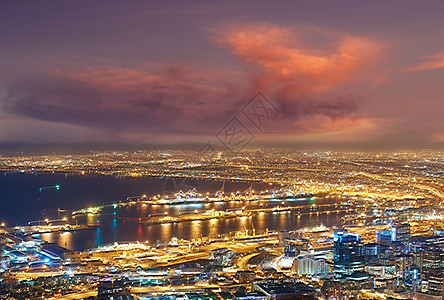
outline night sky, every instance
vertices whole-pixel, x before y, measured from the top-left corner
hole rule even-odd
[[[54,1],[4,1],[0,1],[0,142],[65,143],[91,142],[144,144],[194,142],[206,142],[228,123],[257,92],[262,92],[280,113],[258,129],[241,119],[254,135],[257,143],[265,142],[301,145],[346,145],[392,147],[441,147],[444,143],[444,1],[125,1]]]

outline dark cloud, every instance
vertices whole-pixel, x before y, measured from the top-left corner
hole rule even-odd
[[[260,91],[266,94],[281,111],[280,117],[268,128],[278,134],[292,134],[299,135],[310,133],[313,128],[331,130],[333,122],[338,122],[343,126],[354,126],[360,99],[352,95],[338,97],[329,92],[334,88],[354,79],[356,70],[379,55],[380,44],[365,38],[342,36],[330,52],[321,51],[300,45],[293,32],[285,27],[269,26],[257,26],[237,27],[231,30],[218,32],[216,42],[229,47],[232,53],[249,67],[248,71],[241,73],[216,74],[207,70],[192,70],[185,65],[171,64],[160,67],[153,67],[149,70],[124,67],[106,66],[75,67],[63,68],[48,74],[39,73],[39,77],[29,80],[15,80],[13,85],[9,86],[4,104],[8,113],[34,119],[71,124],[122,134],[133,133],[168,135],[213,135],[230,119],[235,116],[250,97]],[[308,127],[306,118],[314,118]],[[335,39],[328,35],[327,39]]]
[[[357,111],[358,107],[357,98],[352,95],[347,96],[338,98],[332,101],[328,101],[320,102],[316,101],[305,103],[303,106],[303,114],[308,115],[324,115],[329,117],[334,120],[347,117],[353,113]]]
[[[157,74],[127,69],[104,69],[96,71],[65,72],[17,82],[9,87],[4,102],[5,110],[11,114],[40,120],[66,123],[120,132],[130,131],[151,133],[198,134],[211,134],[224,122],[224,118],[237,108],[240,92],[235,84],[215,84],[207,79],[191,73],[185,67],[169,66]]]
[[[231,117],[235,116],[250,97],[248,85],[240,80],[222,80],[209,73],[192,71],[184,66],[169,65],[151,72],[122,67],[101,67],[72,70],[59,70],[38,78],[17,80],[7,88],[7,95],[3,100],[4,110],[10,114],[36,120],[64,123],[101,130],[106,137],[113,133],[120,136],[130,133],[153,135],[171,135],[175,136],[186,135],[214,135]],[[281,111],[279,118],[269,125],[269,129],[278,134],[305,134],[313,128],[320,128],[331,125],[330,121],[325,124],[325,119],[314,120],[309,127],[298,123],[300,118],[322,115],[332,120],[349,119],[358,108],[358,98],[351,95],[327,100],[311,95],[296,95],[279,90],[278,92],[271,91],[267,95]]]

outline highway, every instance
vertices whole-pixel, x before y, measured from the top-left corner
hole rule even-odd
[[[90,297],[97,297],[97,290],[91,290],[80,292],[68,294],[61,296],[50,298],[48,299],[58,299],[67,300],[84,299]]]
[[[258,252],[260,253],[255,253],[249,254],[240,258],[237,262],[237,264],[240,270],[245,270],[245,266],[248,262],[249,260],[258,255],[264,252]]]

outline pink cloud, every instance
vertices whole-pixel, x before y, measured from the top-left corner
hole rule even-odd
[[[130,131],[163,134],[213,134],[240,105],[240,98],[243,94],[238,86],[208,72],[192,71],[184,66],[169,65],[148,70],[109,66],[110,65],[71,69],[59,69],[38,79],[22,82],[9,88],[7,111],[19,115],[47,121],[60,122],[90,127],[100,128],[118,133]]]
[[[444,51],[429,56],[423,57],[422,58],[423,60],[427,60],[422,63],[416,66],[411,67],[404,70],[402,71],[405,72],[410,72],[427,71],[437,69],[444,68]]]
[[[368,38],[333,34],[325,31],[318,30],[317,34],[321,35],[323,39],[327,40],[327,47],[317,46],[304,39],[304,31],[296,31],[286,27],[281,27],[274,25],[253,25],[232,27],[227,30],[216,31],[217,36],[214,38],[219,44],[224,45],[240,60],[255,68],[256,89],[262,89],[280,84],[280,92],[290,95],[294,93],[305,92],[323,92],[347,81],[353,81],[358,74],[359,68],[376,60],[381,56],[382,44]]]
[[[257,91],[263,91],[279,108],[282,114],[265,129],[278,135],[301,136],[309,134],[323,138],[327,132],[340,132],[344,139],[350,129],[368,130],[369,117],[357,115],[362,99],[352,92],[344,91],[336,92],[337,88],[357,81],[364,72],[366,66],[377,61],[381,54],[382,44],[367,38],[344,35],[318,30],[317,34],[322,36],[323,43],[305,40],[303,31],[297,32],[288,28],[271,25],[239,26],[216,32],[215,42],[228,48],[239,60],[246,63],[248,70],[242,73],[233,71],[229,73],[190,68],[189,66],[173,64],[132,67],[120,67],[112,65],[100,65],[62,67],[51,73],[32,80],[25,80],[10,87],[8,93],[8,113],[45,121],[66,123],[86,127],[102,129],[106,134],[111,132],[117,135],[139,137],[156,135],[197,136],[214,135]]]
[[[361,98],[353,93],[340,89],[354,83],[368,82],[370,86],[375,84],[372,80],[368,80],[367,72],[382,56],[383,43],[369,38],[340,34],[317,28],[296,30],[286,27],[267,24],[258,25],[238,25],[214,31],[215,36],[211,38],[220,45],[229,49],[236,58],[247,65],[252,84],[252,90],[260,90],[278,102],[284,113],[277,127],[285,128],[286,133],[298,136],[310,133],[316,128],[324,133],[330,131],[340,131],[347,135],[347,128],[355,128],[360,124],[370,124],[368,118],[356,114],[359,109]],[[306,36],[317,36],[314,40],[307,39]]]

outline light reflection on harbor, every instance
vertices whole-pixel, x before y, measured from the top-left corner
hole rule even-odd
[[[99,227],[97,227],[96,232],[96,243],[97,247],[101,246],[102,244],[101,228]]]
[[[59,238],[57,243],[62,246],[69,249],[71,247],[72,237],[72,233],[70,232],[64,232],[60,234],[59,233]]]
[[[270,230],[278,231],[283,230],[290,230],[308,226],[316,226],[322,224],[329,226],[335,226],[339,224],[341,218],[345,213],[318,214],[314,210],[311,216],[307,213],[298,216],[298,211],[286,210],[287,207],[304,207],[308,213],[314,201],[307,198],[295,199],[263,199],[251,201],[240,201],[234,200],[205,203],[180,204],[176,205],[159,205],[144,203],[125,204],[104,206],[100,213],[94,214],[77,215],[74,219],[70,218],[69,224],[86,224],[100,227],[95,229],[75,231],[65,237],[61,237],[61,233],[41,234],[41,238],[50,242],[55,242],[70,249],[75,251],[87,249],[114,243],[114,242],[147,241],[152,244],[168,241],[173,237],[190,240],[208,236],[213,237],[237,232],[254,231],[260,233]],[[164,216],[179,216],[199,214],[212,211],[221,212],[233,212],[243,209],[255,212],[229,218],[209,218],[192,222],[182,222],[166,224],[139,224],[141,220],[147,220]],[[333,197],[316,198],[316,205],[338,203],[341,199]],[[284,210],[271,211],[274,207]],[[261,213],[260,209],[265,209]]]

